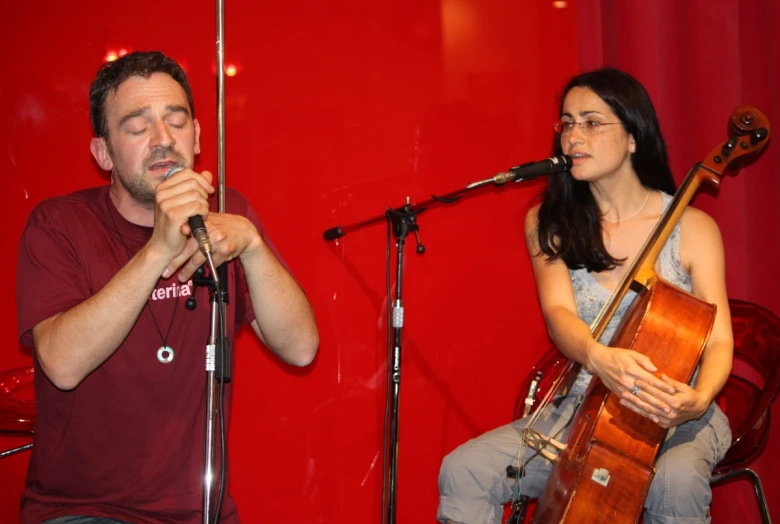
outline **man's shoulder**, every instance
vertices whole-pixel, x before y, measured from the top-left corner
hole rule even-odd
[[[68,194],[49,197],[36,204],[30,215],[30,222],[49,222],[57,218],[82,216],[86,213],[90,214],[94,214],[96,206],[105,190],[105,187],[94,187],[76,191]]]
[[[244,195],[238,190],[230,187],[226,187],[225,191],[226,201],[226,205],[232,204],[237,205],[246,206],[248,205],[248,201]]]
[[[227,213],[244,216],[248,218],[256,215],[248,199],[238,190],[233,188],[227,187],[225,190],[225,209]]]
[[[82,207],[90,207],[96,204],[105,190],[105,187],[101,186],[79,190],[68,194],[49,197],[36,204],[33,211],[39,213],[49,214],[63,208],[66,209],[74,209]]]

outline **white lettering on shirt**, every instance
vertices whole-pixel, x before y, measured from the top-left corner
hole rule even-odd
[[[154,289],[149,300],[160,300],[179,297],[180,296],[186,297],[192,295],[192,282],[191,280],[184,284],[180,284],[176,282],[172,282],[169,286]]]

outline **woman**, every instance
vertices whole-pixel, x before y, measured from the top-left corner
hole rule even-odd
[[[648,357],[633,351],[606,346],[635,295],[626,296],[599,342],[592,338],[589,325],[622,278],[669,203],[675,188],[655,112],[646,90],[632,76],[614,69],[601,69],[576,76],[564,87],[554,153],[572,156],[571,171],[551,178],[540,203],[529,211],[524,227],[545,323],[556,346],[568,357],[584,365],[567,398],[558,407],[548,406],[535,427],[545,435],[566,438],[566,426],[594,373],[621,399],[621,403],[670,431],[662,447],[645,506],[645,524],[709,523],[710,473],[732,442],[727,419],[712,401],[727,380],[731,369],[733,342],[726,290],[722,241],[716,223],[703,212],[688,207],[659,256],[659,273],[671,283],[718,307],[715,323],[692,387],[656,373],[657,369]],[[539,497],[551,470],[550,462],[521,445],[525,418],[464,443],[444,459],[439,477],[439,521],[469,524],[500,523],[504,504],[517,494]],[[507,465],[521,466],[523,473],[518,479],[506,477]]]

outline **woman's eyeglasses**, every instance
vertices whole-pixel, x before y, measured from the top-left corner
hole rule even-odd
[[[619,122],[611,123],[604,123],[593,120],[585,120],[581,122],[565,121],[557,120],[559,121],[554,122],[553,127],[556,133],[565,135],[571,133],[575,125],[579,126],[584,135],[593,135],[599,132],[601,126],[614,125],[619,125],[623,124]]]

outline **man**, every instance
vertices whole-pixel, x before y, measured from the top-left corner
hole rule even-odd
[[[34,447],[21,506],[21,522],[201,522],[205,378],[205,347],[209,333],[210,309],[206,287],[194,288],[190,277],[205,260],[189,231],[188,217],[204,216],[216,266],[228,262],[227,335],[231,342],[241,321],[249,323],[259,338],[284,361],[297,366],[307,366],[316,355],[318,336],[312,310],[304,294],[265,235],[255,212],[238,192],[226,191],[226,214],[210,212],[208,198],[214,194],[211,172],[193,172],[194,155],[200,153],[199,130],[186,75],[177,63],[158,52],[132,53],[101,67],[90,89],[91,115],[95,135],[89,147],[99,166],[111,174],[111,184],[44,201],[32,212],[22,236],[18,275],[18,325],[21,343],[33,346],[38,413]],[[221,522],[238,522],[235,506],[228,494],[223,505]],[[186,168],[166,179],[165,174],[173,165]],[[196,308],[183,304],[194,293],[198,299]],[[226,385],[226,406],[231,389]]]

